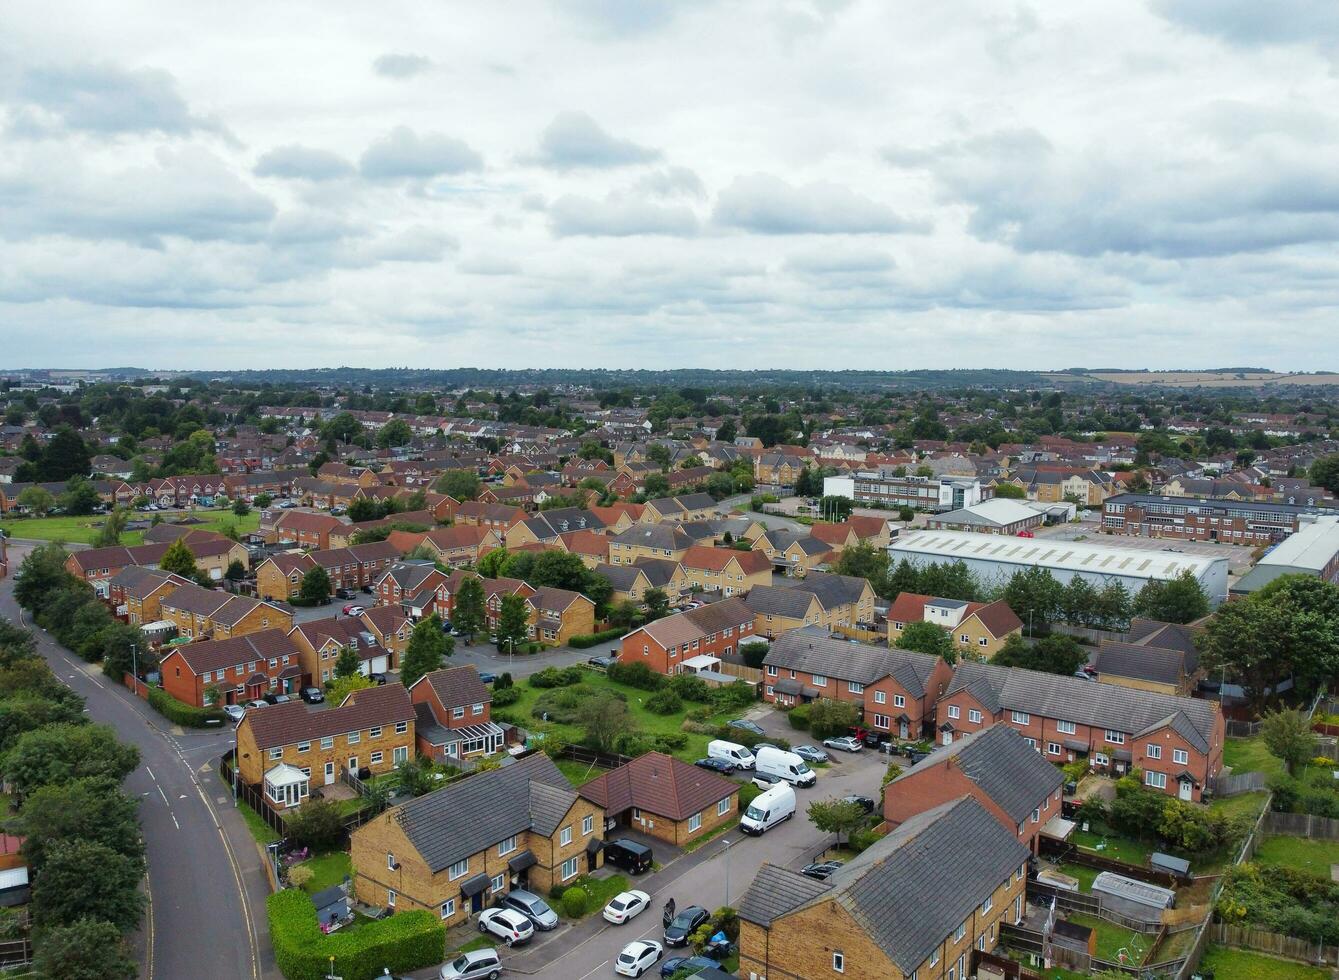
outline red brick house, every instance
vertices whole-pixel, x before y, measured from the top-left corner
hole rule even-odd
[[[380,603],[386,605],[399,605],[411,608],[410,613],[413,618],[429,615],[433,610],[438,590],[447,578],[430,560],[403,560],[392,563],[376,581],[374,589]]]
[[[283,629],[268,629],[231,639],[200,641],[176,646],[161,660],[160,671],[163,689],[179,700],[198,707],[205,707],[205,691],[212,686],[218,688],[222,704],[235,704],[259,698],[272,691],[278,693],[296,693],[303,675],[297,647]]]
[[[504,729],[491,721],[491,692],[480,679],[476,668],[471,664],[429,672],[408,688],[415,710],[418,751],[439,762],[465,759],[470,756],[491,754],[500,750],[504,743]]]
[[[1045,673],[962,661],[938,706],[939,740],[948,745],[960,736],[1001,722],[1016,730],[1049,761],[1063,763],[1085,755],[1093,767],[1119,775],[1137,767],[1143,773],[1145,786],[1188,800],[1200,800],[1204,787],[1222,768],[1225,725],[1220,708],[1212,702]]]
[[[274,523],[274,533],[276,542],[282,544],[291,544],[310,549],[327,549],[331,546],[330,538],[331,532],[342,527],[342,522],[333,516],[296,510],[286,510]]]
[[[638,628],[623,638],[619,658],[622,663],[642,663],[663,674],[680,673],[683,662],[702,655],[728,660],[736,655],[740,645],[754,638],[754,614],[742,599],[726,599],[661,619]]]

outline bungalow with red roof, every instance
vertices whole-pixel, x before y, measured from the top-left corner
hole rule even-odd
[[[649,752],[578,787],[579,795],[605,809],[607,820],[679,847],[708,836],[718,827],[739,819],[739,784],[717,773],[702,769],[659,752]]]

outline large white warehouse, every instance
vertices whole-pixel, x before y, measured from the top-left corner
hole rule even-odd
[[[1082,542],[1013,537],[974,532],[938,530],[919,530],[894,538],[888,549],[893,564],[905,558],[918,567],[961,560],[985,585],[1003,583],[1017,571],[1032,567],[1045,567],[1061,584],[1078,575],[1098,586],[1117,580],[1135,594],[1151,579],[1171,580],[1187,569],[1198,579],[1212,606],[1220,603],[1227,593],[1228,559],[1173,552],[1132,549]]]

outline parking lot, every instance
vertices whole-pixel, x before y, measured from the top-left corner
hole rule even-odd
[[[1252,566],[1252,548],[1218,543],[1185,541],[1167,538],[1151,538],[1129,535],[1112,535],[1102,534],[1098,520],[1085,520],[1079,523],[1072,523],[1036,528],[1035,537],[1067,541],[1084,540],[1097,544],[1137,551],[1170,551],[1203,557],[1228,558],[1229,570],[1232,575],[1241,575]]]

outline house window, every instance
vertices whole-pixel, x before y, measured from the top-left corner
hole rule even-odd
[[[379,751],[373,751],[371,755],[370,761],[373,766],[381,763],[383,759],[383,752]]]
[[[351,732],[346,735],[348,745],[358,744],[361,740],[361,732]]]
[[[1094,765],[1101,766],[1105,766],[1109,764],[1109,759],[1106,754],[1099,752],[1094,754],[1094,758],[1093,759]]]
[[[1062,747],[1057,743],[1053,742],[1047,742],[1047,754],[1054,755],[1059,755]]]
[[[840,973],[844,973],[844,954],[839,951],[834,951],[832,955],[832,967],[835,972]]]
[[[988,644],[988,640],[985,636],[978,639],[978,645],[985,648]]]
[[[572,828],[568,826],[561,829],[560,834],[560,845],[567,845],[571,843],[572,837]]]
[[[448,880],[453,880],[467,874],[469,863],[468,858],[451,865],[448,870]]]
[[[1162,746],[1154,744],[1150,744],[1146,746],[1146,753],[1148,758],[1158,760],[1162,759]]]
[[[969,709],[969,715],[968,713],[969,722],[974,723],[980,723],[982,719],[981,711],[974,709]]]
[[[386,857],[387,870],[396,870],[397,866],[392,852],[387,852]]]
[[[970,638],[969,634],[960,634],[960,644],[966,644],[970,643]]]
[[[504,856],[517,848],[517,837],[514,835],[498,843],[498,852],[499,856]]]
[[[1065,734],[1076,734],[1076,727],[1074,722],[1070,721],[1058,720],[1056,723],[1056,729],[1058,733]]]
[[[382,727],[374,727],[369,730],[369,738],[372,739],[380,738],[382,734]]]
[[[700,829],[702,821],[701,811],[700,811],[691,815],[688,821],[688,832],[691,833]]]
[[[1188,751],[1181,749],[1173,749],[1173,759],[1174,763],[1183,765],[1188,764]]]
[[[768,665],[766,669],[767,671],[767,675],[771,677],[777,677],[779,672],[777,667],[772,665]]]
[[[888,715],[876,713],[873,717],[875,728],[888,729],[890,726],[890,720]]]
[[[981,906],[981,914],[985,915],[990,912],[993,907],[993,896],[988,896],[983,902]]]
[[[1033,738],[1029,737],[1025,737],[1025,741],[1030,748],[1036,749],[1037,745],[1037,741]]]
[[[447,919],[453,916],[455,912],[455,899],[450,899],[440,905],[440,918]]]
[[[882,691],[876,691],[874,694],[874,702],[878,704],[886,704],[886,693]]]
[[[462,719],[464,716],[464,706],[452,708],[452,719]]]
[[[966,928],[966,922],[964,922],[959,924],[954,933],[953,940],[955,942],[959,941],[964,937]]]
[[[502,892],[505,888],[505,875],[496,875],[491,880],[491,891],[494,893]]]
[[[812,685],[815,687],[827,687],[827,677],[823,675],[812,675]]]
[[[1033,823],[1039,822],[1040,811],[1037,807],[1032,812],[1031,818]]]
[[[952,719],[960,719],[960,708],[955,705],[950,705],[947,710],[948,712],[948,717]]]
[[[583,818],[582,825],[582,831],[583,835],[590,835],[593,831],[593,815],[588,815]]]
[[[1121,732],[1110,730],[1105,730],[1105,739],[1107,743],[1121,745],[1125,744],[1125,734]]]
[[[934,967],[940,960],[940,953],[938,948],[931,953],[929,961],[929,966]]]
[[[893,701],[894,707],[905,707],[905,697],[902,695],[894,695]]]
[[[407,733],[407,722],[398,722],[396,725],[395,730],[397,734],[403,734]]]
[[[277,760],[282,759],[283,753],[282,745],[281,747],[270,749],[268,753],[270,760]]]
[[[716,811],[718,815],[723,815],[729,812],[731,805],[731,797],[726,797],[718,802]]]
[[[578,859],[574,857],[563,862],[561,866],[560,873],[561,880],[565,881],[575,876],[578,870]]]
[[[1028,713],[1019,711],[1011,711],[1011,719],[1013,723],[1021,725],[1026,725],[1030,724],[1030,716]]]
[[[399,765],[407,761],[408,746],[399,746],[392,749],[392,761],[394,765]]]
[[[855,694],[862,694],[864,690],[864,684],[852,681],[848,683],[848,692]]]
[[[1150,787],[1158,789],[1165,789],[1167,782],[1166,774],[1149,770],[1145,774],[1145,784]]]

